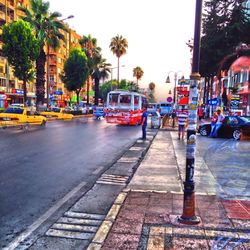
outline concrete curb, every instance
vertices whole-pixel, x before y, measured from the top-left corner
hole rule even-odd
[[[92,241],[89,245],[87,249],[88,250],[100,250],[103,245],[108,235],[123,204],[130,190],[131,189],[127,188],[132,177],[135,172],[129,178],[129,180],[125,187],[118,195],[116,199],[105,218],[103,222],[99,228]],[[150,147],[150,146],[154,140],[155,136],[157,135],[158,131],[156,133],[150,141],[148,147],[147,145],[146,151],[143,155],[143,158],[146,154],[146,153]],[[141,140],[136,140],[136,141],[133,145],[137,143],[141,143]],[[142,159],[140,159],[140,161],[138,165],[138,167],[140,163]]]

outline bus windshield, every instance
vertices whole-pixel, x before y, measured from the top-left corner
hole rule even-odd
[[[119,94],[115,93],[116,94],[110,94],[109,97],[109,105],[114,107],[118,106],[118,100]]]
[[[131,105],[131,95],[120,95],[120,105],[123,106],[127,106]]]

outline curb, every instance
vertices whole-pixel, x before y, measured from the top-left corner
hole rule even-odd
[[[127,187],[129,183],[130,182],[127,182],[125,187],[118,195],[116,199],[105,218],[91,242],[88,247],[87,250],[100,250],[103,245],[108,235],[123,204],[130,190]],[[158,132],[158,130],[150,142],[146,149],[146,151],[143,155],[143,157],[145,156],[153,141]],[[132,175],[129,177],[129,181],[131,180],[133,176],[136,171],[134,171]],[[138,141],[137,139],[136,141],[133,145],[137,143]],[[138,165],[139,166],[141,162],[141,158]]]

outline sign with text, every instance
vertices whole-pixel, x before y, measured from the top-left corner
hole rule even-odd
[[[178,85],[189,85],[190,83],[190,79],[179,79],[178,81]]]

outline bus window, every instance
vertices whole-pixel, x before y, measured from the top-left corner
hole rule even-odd
[[[131,104],[131,95],[120,95],[120,105],[130,106]]]
[[[118,106],[118,100],[119,94],[110,94],[109,97],[109,105],[112,106]]]
[[[134,110],[138,110],[139,108],[139,96],[134,96]]]
[[[142,97],[142,108],[148,107],[147,106],[147,101],[146,97]]]

